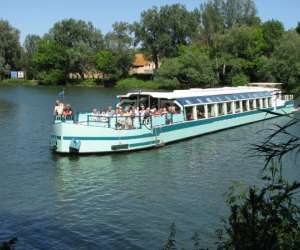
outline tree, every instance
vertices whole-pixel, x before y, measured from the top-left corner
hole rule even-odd
[[[155,63],[157,69],[158,67],[159,60],[165,57],[169,57],[176,56],[178,52],[178,45],[185,45],[189,44],[199,25],[199,16],[197,11],[189,12],[183,5],[177,4],[173,5],[167,5],[160,8],[154,7],[146,11],[142,12],[140,22],[135,22],[132,28],[135,34],[136,44],[140,44],[143,49],[151,56]]]
[[[0,20],[0,74],[0,78],[3,77],[7,76],[9,72],[9,70],[18,70],[19,68],[20,61],[21,55],[21,47],[19,41],[19,31],[10,25],[8,21]]]
[[[256,15],[257,11],[256,10],[255,4],[253,0],[226,0],[223,2],[224,24],[226,28],[231,28],[236,25],[241,25],[239,26],[245,25],[250,26],[259,24],[260,22],[259,18]]]
[[[283,24],[279,21],[275,20],[269,20],[271,21],[264,22],[262,25],[262,29],[263,37],[266,43],[266,46],[265,51],[268,56],[270,56],[272,52],[273,52],[275,47],[279,42],[284,33],[284,28]]]
[[[101,51],[99,51],[96,55],[96,68],[104,74],[104,78],[113,78],[118,74],[118,70],[117,66],[116,59],[111,51],[105,50]]]
[[[38,73],[37,67],[36,66],[33,62],[33,57],[34,53],[36,53],[38,46],[38,44],[41,39],[39,36],[35,35],[30,35],[30,34],[26,36],[25,41],[23,46],[24,48],[24,53],[23,62],[26,70],[26,74],[28,79],[33,79],[37,77]]]
[[[94,56],[99,49],[103,49],[103,41],[101,33],[90,23],[81,20],[67,19],[56,23],[54,25],[38,44],[37,51],[33,53],[33,62],[39,71],[39,79],[49,83],[59,83],[63,84],[66,83],[70,73],[80,74],[83,79],[86,71],[94,69]]]
[[[215,72],[213,63],[209,57],[209,52],[206,47],[194,46],[183,46],[180,48],[179,57],[164,60],[161,67],[157,71],[155,78],[158,82],[159,81],[167,86],[175,86],[179,84],[184,88],[189,87],[201,87],[214,86],[217,82],[217,77]]]
[[[298,34],[300,34],[300,22],[298,22],[296,29],[295,29]]]
[[[99,50],[103,49],[103,38],[101,32],[92,25],[92,23],[80,20],[70,19],[66,19],[59,22],[55,23],[47,35],[48,39],[52,40],[60,46],[66,51],[68,60],[63,70],[67,73],[79,73],[83,79],[84,73],[92,68],[93,57],[95,53]]]
[[[256,10],[254,2],[251,0],[210,0],[200,6],[201,24],[202,29],[201,30],[200,35],[204,40],[210,44],[213,42],[213,38],[216,33],[223,33],[226,29],[230,29],[235,26],[250,26],[259,24],[260,20],[256,15]]]
[[[237,74],[242,74],[247,75],[251,82],[257,80],[257,61],[260,56],[262,56],[266,46],[263,36],[261,27],[251,26],[253,27],[245,26],[236,26],[222,34],[217,35],[215,41],[214,45],[212,48],[212,55],[215,59],[216,64],[220,77],[221,82],[224,84],[231,85],[232,77]]]
[[[285,86],[290,89],[299,88],[300,82],[300,60],[299,62],[300,54],[300,36],[294,31],[287,31],[280,40],[278,44],[275,48],[274,52],[272,55],[269,69],[273,72],[272,73],[277,81],[282,82],[288,84]]]
[[[202,28],[200,36],[204,37],[203,38],[207,43],[211,44],[213,39],[213,35],[219,32],[223,32],[225,27],[224,20],[224,9],[223,11],[224,4],[224,0],[210,0],[210,1],[200,5],[201,20],[201,24]]]
[[[105,39],[105,44],[106,48],[112,52],[115,58],[116,63],[116,67],[118,68],[120,72],[120,76],[118,77],[126,77],[132,64],[133,56],[134,52],[132,48],[133,43],[133,39],[130,33],[130,26],[128,23],[122,22],[118,22],[120,23],[114,23],[113,26],[113,31],[106,34]]]
[[[33,56],[33,62],[37,68],[39,72],[37,77],[41,80],[46,84],[65,84],[68,76],[68,69],[66,66],[68,63],[68,56],[67,52],[64,47],[61,46],[56,42],[51,39],[45,38],[38,42],[38,46],[36,51]]]

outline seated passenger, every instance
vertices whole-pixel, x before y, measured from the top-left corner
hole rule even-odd
[[[63,110],[63,116],[68,119],[71,119],[73,114],[73,112],[70,104],[67,104]]]

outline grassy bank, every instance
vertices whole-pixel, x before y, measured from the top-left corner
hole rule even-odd
[[[5,80],[0,80],[0,85],[10,85],[27,86],[35,86],[39,85],[39,82],[37,80],[33,80],[17,79],[3,79]]]

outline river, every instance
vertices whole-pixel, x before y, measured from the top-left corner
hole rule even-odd
[[[216,240],[215,230],[222,227],[221,219],[228,215],[224,194],[233,181],[255,184],[259,183],[263,161],[262,157],[252,157],[251,145],[262,141],[265,134],[264,129],[269,128],[275,123],[283,124],[287,118],[278,118],[187,140],[160,148],[146,151],[101,156],[97,155],[78,157],[59,156],[49,152],[49,137],[51,129],[52,107],[60,88],[49,87],[7,87],[1,86],[0,92],[0,242],[12,236],[18,236],[17,249],[59,249],[63,250],[74,249],[160,249],[168,236],[171,223],[175,222],[177,231],[177,240],[180,246],[189,248],[193,232],[198,232],[201,239],[201,246],[213,248]],[[75,110],[90,110],[94,107],[104,107],[116,102],[115,96],[119,94],[116,90],[97,88],[66,88],[65,102],[70,103]],[[286,172],[288,176],[299,179],[300,173],[299,163],[291,160]],[[300,133],[299,125],[295,132]]]

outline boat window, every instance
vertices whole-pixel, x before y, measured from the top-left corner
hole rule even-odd
[[[232,114],[232,103],[231,102],[227,102],[226,104],[227,114]]]
[[[205,118],[205,109],[204,105],[201,105],[197,106],[197,113],[198,119],[202,119]]]
[[[247,111],[248,111],[247,102],[248,101],[244,100],[242,102],[242,107],[244,112]]]
[[[254,100],[256,101],[256,108],[259,109],[260,109],[260,103],[259,99]]]
[[[224,107],[223,103],[219,103],[217,104],[218,110],[218,115],[224,115],[225,114]]]
[[[263,107],[264,108],[266,108],[266,98],[264,98],[262,99]]]
[[[216,116],[215,113],[215,109],[214,104],[209,104],[207,105],[208,113],[208,117],[212,117]]]
[[[185,107],[186,120],[193,120],[193,107],[191,106],[187,107]]]
[[[235,113],[237,113],[241,112],[240,103],[240,101],[235,101]]]
[[[250,110],[254,110],[254,101],[256,100],[251,99],[253,100],[249,100],[249,106]]]
[[[272,98],[270,96],[268,99],[268,106],[271,107],[272,107]]]

